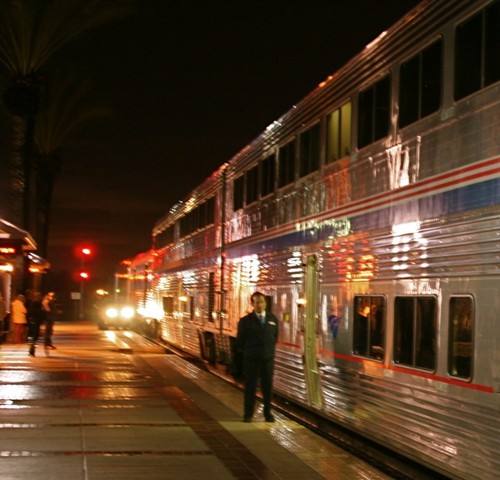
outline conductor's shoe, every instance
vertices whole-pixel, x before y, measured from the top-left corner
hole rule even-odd
[[[35,356],[35,346],[33,345],[31,345],[29,351],[29,355],[31,356]]]
[[[252,417],[246,416],[243,418],[243,422],[247,423],[251,423],[252,421]]]
[[[265,415],[265,422],[271,423],[275,422],[275,419],[273,415],[271,414],[267,414],[269,415]]]

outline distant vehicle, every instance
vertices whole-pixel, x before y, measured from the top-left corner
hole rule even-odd
[[[97,316],[97,323],[100,330],[112,328],[121,329],[129,329],[133,328],[136,313],[135,309],[132,305],[124,303],[107,303],[106,303],[98,307]]]

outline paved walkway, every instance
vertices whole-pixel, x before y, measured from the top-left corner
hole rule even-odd
[[[0,344],[0,480],[65,480],[248,479],[314,480],[319,479],[354,480],[358,479],[383,480],[386,476],[279,414],[275,424],[260,422],[246,424],[241,421],[242,394],[219,379],[129,332],[101,332],[91,323],[79,322],[56,324],[54,338],[57,349],[45,351],[40,345],[36,357],[29,357],[27,345]]]

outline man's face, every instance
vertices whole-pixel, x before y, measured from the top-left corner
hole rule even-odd
[[[252,301],[252,304],[256,313],[259,314],[265,311],[266,306],[266,302],[264,297],[259,295],[260,296],[255,296]]]

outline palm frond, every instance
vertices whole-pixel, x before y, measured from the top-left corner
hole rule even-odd
[[[86,31],[132,13],[135,4],[134,0],[1,0],[0,5],[0,61],[13,76],[22,76],[29,75],[39,70],[54,54],[58,50]]]
[[[78,70],[66,68],[49,77],[43,103],[38,115],[35,132],[35,146],[39,153],[47,155],[52,153],[59,149],[67,137],[77,128],[87,121],[103,118],[109,118],[113,115],[111,109],[107,104],[104,94],[97,87],[89,76],[85,76]]]

